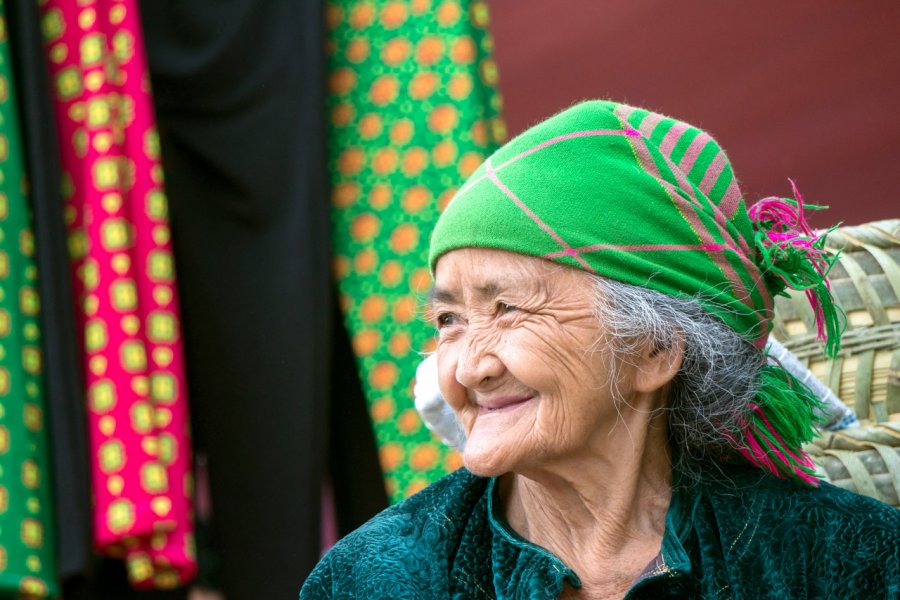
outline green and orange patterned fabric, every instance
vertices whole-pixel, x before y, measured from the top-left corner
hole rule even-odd
[[[66,222],[78,318],[83,335],[94,506],[93,533],[96,549],[108,556],[125,558],[131,584],[140,588],[173,587],[192,578],[196,571],[191,504],[191,456],[183,354],[165,193],[137,4],[136,0],[41,0],[42,27],[55,94],[56,120],[62,154]]]
[[[461,184],[505,137],[505,127],[499,116],[500,98],[496,91],[497,69],[491,57],[492,41],[487,32],[488,12],[486,2],[461,0],[412,0],[384,1],[332,0],[325,5],[329,32],[329,168],[331,173],[334,269],[341,297],[341,305],[359,364],[390,498],[399,501],[461,465],[459,457],[430,435],[413,407],[412,386],[421,351],[433,350],[433,327],[426,323],[420,310],[431,281],[427,265],[429,237],[439,214]]]
[[[18,114],[9,43],[6,33],[5,8],[0,1],[0,598],[43,598],[56,596],[59,590],[56,574],[54,523],[48,441],[45,414],[37,270],[25,171],[21,133],[18,128]]]

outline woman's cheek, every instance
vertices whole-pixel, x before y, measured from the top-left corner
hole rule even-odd
[[[438,383],[442,395],[452,409],[458,413],[464,407],[466,395],[465,391],[456,379],[458,355],[453,343],[449,340],[440,342],[437,349]]]
[[[503,351],[503,362],[514,378],[530,388],[537,389],[545,386],[547,377],[554,372],[554,358],[553,353],[547,351],[547,343],[542,337],[542,333],[539,328],[519,328],[508,331],[504,336],[502,345]]]

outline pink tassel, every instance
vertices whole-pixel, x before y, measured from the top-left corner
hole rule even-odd
[[[814,314],[818,339],[827,343],[829,335],[841,328],[835,322],[833,302],[830,296],[830,286],[826,276],[835,259],[823,250],[824,239],[811,228],[805,218],[803,199],[794,181],[789,179],[796,199],[796,204],[785,199],[776,197],[768,197],[751,206],[748,213],[757,230],[756,245],[767,267],[767,274],[779,278],[784,286],[799,290],[804,290]],[[828,306],[823,306],[823,300],[827,301]]]
[[[749,448],[739,447],[738,451],[753,464],[757,467],[768,471],[774,474],[778,475],[777,471],[761,449],[755,439],[752,438],[752,434],[748,433],[747,438]]]

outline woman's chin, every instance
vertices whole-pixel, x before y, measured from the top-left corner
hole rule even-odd
[[[513,470],[517,462],[508,443],[504,443],[502,437],[490,436],[473,432],[467,440],[463,455],[463,461],[466,468],[474,474],[485,477],[493,477],[502,475]]]
[[[469,471],[477,475],[488,477],[501,475],[515,470],[517,465],[532,453],[535,441],[534,432],[536,428],[536,402],[528,401],[514,407],[495,411],[479,410],[467,431],[467,438],[463,454],[464,464]]]
[[[463,457],[463,463],[467,470],[476,475],[483,477],[497,477],[511,471],[503,466],[502,461],[497,461],[480,455],[470,456],[467,451]]]

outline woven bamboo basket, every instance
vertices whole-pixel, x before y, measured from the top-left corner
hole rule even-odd
[[[826,479],[837,486],[878,499],[900,509],[900,423],[890,422],[831,432],[824,432],[813,443],[806,446],[807,451],[820,468]]]
[[[822,344],[815,339],[814,316],[804,293],[791,291],[789,298],[777,297],[773,335],[849,406],[854,409],[864,426],[835,432],[826,432],[807,448],[827,479],[842,487],[877,498],[900,508],[900,218],[857,226],[839,228],[828,235],[826,245],[829,249],[842,252],[829,277],[835,299],[847,315],[847,328],[842,338],[841,351],[834,360],[824,359]]]

